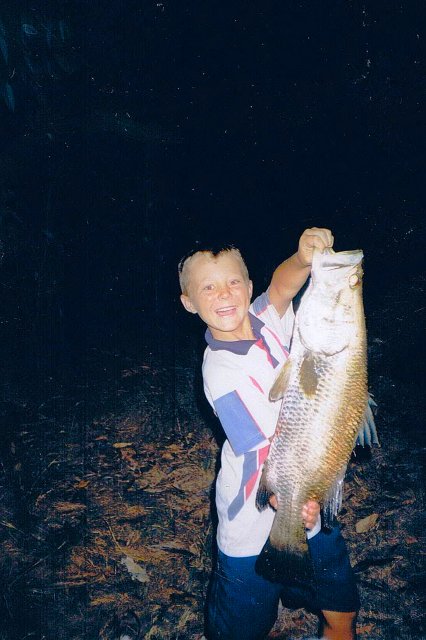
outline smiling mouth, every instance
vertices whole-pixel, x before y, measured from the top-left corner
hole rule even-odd
[[[235,306],[231,306],[227,307],[224,307],[216,310],[216,313],[220,316],[225,316],[233,314],[235,312],[236,308]]]

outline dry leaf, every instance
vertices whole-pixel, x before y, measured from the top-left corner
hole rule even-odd
[[[148,491],[156,492],[155,488],[160,484],[168,484],[169,474],[165,473],[159,466],[155,466],[147,472],[144,473],[142,478],[138,479],[137,483],[139,487]],[[163,487],[156,490],[164,490],[164,485]]]
[[[371,632],[375,627],[375,625],[371,623],[370,624],[366,624],[361,626],[357,628],[357,632],[359,635],[370,634]]]
[[[141,505],[123,505],[124,509],[120,513],[120,518],[131,519],[139,518],[149,513],[149,509],[148,509]]]
[[[197,616],[194,612],[189,609],[186,609],[181,616],[178,622],[177,626],[177,630],[182,631],[187,625],[189,623],[197,620]]]
[[[142,365],[140,366],[122,370],[120,375],[124,378],[132,376],[139,374],[145,370],[149,370],[150,369],[150,365]]]
[[[120,450],[120,455],[121,453],[122,460],[128,464],[129,468],[135,471],[140,467],[139,463],[135,458],[136,454],[137,455],[135,450],[131,448],[124,448]]]
[[[360,520],[356,524],[356,533],[363,533],[368,531],[374,527],[379,517],[378,513],[374,513]]]
[[[189,464],[187,467],[182,467],[174,471],[169,477],[174,487],[186,493],[197,493],[206,489],[209,488],[214,478],[214,472],[210,470],[206,470]]]
[[[127,569],[131,575],[132,580],[135,580],[144,583],[149,582],[149,577],[144,567],[138,564],[129,556],[125,556],[121,561],[121,562]]]
[[[170,461],[174,460],[174,458],[173,454],[166,452],[162,454],[161,457],[163,461]]]
[[[130,447],[134,444],[131,442],[120,442],[112,444],[114,445],[112,446],[117,449],[121,449],[126,447]]]
[[[75,483],[74,488],[78,489],[82,489],[86,488],[89,484],[89,481],[85,480],[80,480],[76,485]]]
[[[0,524],[8,528],[15,529],[17,528],[12,524],[12,523],[4,521],[0,521]]]
[[[160,591],[158,592],[158,596],[161,601],[170,603],[170,599],[174,596],[177,597],[186,595],[187,594],[183,591],[173,587],[162,587]]]
[[[166,447],[166,450],[171,453],[179,454],[182,453],[183,449],[184,448],[180,445],[176,444],[171,444]]]
[[[75,511],[82,511],[86,509],[86,505],[84,504],[79,503],[63,502],[57,502],[52,505],[54,509],[62,513],[67,513]]]
[[[170,552],[160,549],[156,549],[152,547],[127,547],[126,550],[127,555],[131,557],[135,560],[146,562],[156,565],[168,562],[171,556]]]
[[[175,540],[166,541],[160,544],[154,546],[153,548],[156,548],[173,551],[171,550],[181,551],[189,553],[194,553],[193,546],[182,540],[174,539]]]
[[[115,592],[114,594],[104,594],[98,597],[90,598],[90,606],[97,607],[95,606],[109,605],[113,605],[117,603],[118,596]],[[121,605],[131,601],[131,597],[126,594],[120,593],[119,597]]]

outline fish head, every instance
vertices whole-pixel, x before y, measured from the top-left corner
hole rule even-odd
[[[354,339],[359,335],[364,319],[362,307],[362,281],[363,273],[362,266],[363,254],[362,250],[335,252],[331,249],[326,249],[322,253],[318,250],[314,250],[310,283],[302,299],[297,316],[297,324],[300,340],[305,348],[315,353],[326,355],[332,355],[340,352],[349,346]]]

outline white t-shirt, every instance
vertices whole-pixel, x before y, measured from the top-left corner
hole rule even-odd
[[[227,437],[221,452],[221,466],[216,483],[216,503],[218,518],[217,540],[220,550],[228,556],[243,557],[259,555],[269,535],[275,513],[270,507],[261,512],[256,508],[255,500],[263,464],[269,449],[269,438],[274,434],[281,405],[280,401],[273,403],[268,400],[269,391],[277,375],[288,356],[294,321],[294,313],[291,305],[281,319],[271,303],[267,292],[256,298],[250,307],[251,324],[256,340],[222,341],[214,339],[209,328],[206,332],[207,347],[205,351],[202,371],[206,397],[220,421]],[[319,521],[309,536],[315,535],[320,529]]]

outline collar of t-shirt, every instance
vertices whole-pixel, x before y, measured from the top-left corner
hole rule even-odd
[[[249,315],[252,329],[255,336],[255,340],[245,340],[227,341],[215,339],[212,335],[211,331],[208,327],[205,334],[205,339],[209,346],[213,351],[222,350],[226,350],[238,355],[246,355],[250,349],[259,339],[263,341],[261,330],[265,324],[257,317],[249,312]]]

